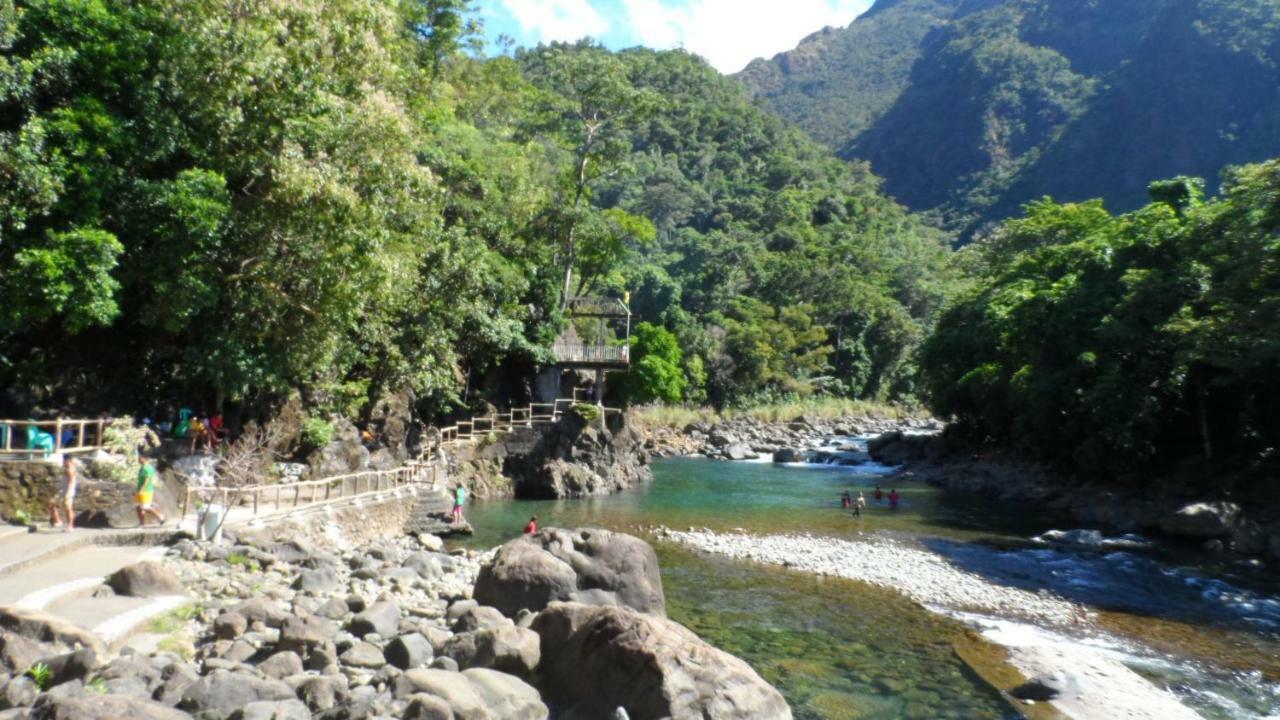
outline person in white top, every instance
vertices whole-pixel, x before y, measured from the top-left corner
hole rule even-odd
[[[70,532],[74,526],[74,502],[78,481],[79,467],[77,462],[69,455],[63,455],[63,476],[60,482],[58,494],[49,503],[50,521],[52,526],[62,526],[63,532]],[[62,512],[65,512],[65,524],[62,519]]]

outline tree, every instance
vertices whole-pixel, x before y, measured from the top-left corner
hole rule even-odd
[[[630,403],[641,403],[659,401],[670,403],[679,402],[684,396],[686,380],[682,367],[683,355],[675,336],[663,327],[643,322],[634,327],[631,349],[631,367],[623,383],[624,393]]]

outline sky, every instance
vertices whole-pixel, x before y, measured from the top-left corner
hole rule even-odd
[[[796,46],[802,38],[826,26],[846,26],[872,4],[872,0],[478,0],[473,4],[484,24],[484,35],[491,45],[501,34],[513,38],[518,46],[533,46],[540,42],[571,41],[590,36],[613,50],[641,45],[657,49],[682,48],[699,55],[723,73],[735,73],[756,57],[768,57]]]

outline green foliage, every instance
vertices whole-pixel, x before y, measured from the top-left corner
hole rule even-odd
[[[242,568],[249,572],[259,572],[261,568],[258,561],[241,553],[233,552],[228,556],[227,561],[230,566],[234,568]]]
[[[1144,179],[1185,173],[1213,177],[1221,166],[1275,156],[1280,102],[1272,91],[1280,75],[1280,60],[1274,51],[1280,32],[1280,6],[1266,0],[1151,0],[1147,2],[1080,2],[1076,0],[999,0],[979,4],[957,0],[900,0],[880,3],[846,28],[826,30],[805,39],[795,51],[751,64],[738,76],[756,97],[844,156],[868,161],[886,180],[886,190],[911,208],[936,214],[965,241],[1042,194],[1070,200],[1101,196],[1109,207],[1128,211],[1144,204]]]
[[[312,450],[325,447],[333,440],[335,429],[332,422],[323,418],[309,417],[302,422],[301,431],[301,441],[304,447]]]
[[[43,692],[48,690],[51,684],[53,677],[52,669],[48,665],[43,662],[37,662],[29,668],[24,674],[31,679],[36,686]]]
[[[675,335],[662,327],[647,323],[639,323],[633,330],[632,342],[630,351],[631,367],[623,382],[624,393],[629,403],[644,403],[656,401],[674,404],[683,400],[687,381],[682,365],[683,355]]]
[[[31,522],[31,515],[23,509],[15,509],[10,518],[11,522],[17,525],[29,525]]]
[[[580,418],[589,424],[597,422],[601,416],[601,411],[599,407],[593,404],[585,403],[577,403],[572,406],[572,411]]]
[[[101,676],[96,676],[85,685],[85,691],[101,695],[106,694],[109,690],[105,679]]]
[[[0,75],[6,112],[0,115],[0,358],[0,383],[104,407],[142,408],[184,397],[235,401],[259,419],[297,390],[313,414],[355,416],[388,391],[412,391],[424,412],[456,409],[464,389],[510,387],[550,361],[566,297],[631,293],[637,315],[675,337],[676,355],[636,348],[637,397],[724,403],[766,392],[818,392],[853,397],[908,397],[915,389],[913,354],[956,282],[943,237],[885,197],[866,165],[842,162],[751,102],[739,86],[687,52],[609,51],[588,42],[542,46],[487,60],[474,52],[467,0],[309,0],[265,4],[248,14],[202,0],[0,2]],[[308,445],[327,440],[316,424]]]
[[[1276,465],[1276,380],[1280,365],[1280,247],[1275,238],[1280,225],[1280,161],[1227,169],[1220,198],[1201,202],[1197,182],[1183,178],[1151,185],[1155,202],[1131,214],[1112,216],[1097,202],[1063,205],[1046,200],[1028,205],[1024,217],[1007,222],[979,249],[983,261],[977,286],[946,313],[925,346],[922,361],[934,409],[957,418],[973,433],[1010,443],[1032,454],[1085,472],[1113,476],[1191,460],[1215,472],[1251,472]]]

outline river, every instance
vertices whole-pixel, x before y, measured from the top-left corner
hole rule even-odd
[[[1036,541],[1046,530],[1068,527],[1062,519],[1031,508],[1005,505],[901,480],[873,462],[851,467],[671,459],[654,462],[655,481],[647,487],[606,497],[555,501],[478,501],[467,509],[476,533],[466,544],[488,548],[514,537],[533,514],[543,527],[599,526],[636,534],[653,541],[661,562],[669,615],[718,647],[743,658],[784,693],[798,718],[1000,718],[1018,715],[971,667],[999,668],[1002,652],[991,642],[1016,643],[1034,634],[1111,649],[1126,665],[1172,692],[1207,719],[1235,720],[1280,716],[1280,588],[1260,563],[1220,562],[1192,551],[1127,537],[1084,547]],[[1097,613],[1085,629],[1042,628],[1022,618],[955,612],[932,612],[896,592],[859,582],[723,558],[659,539],[653,532],[657,526],[769,535],[801,533],[861,542],[887,537],[925,550],[1003,587],[1050,591]],[[840,509],[839,494],[863,491],[871,505],[861,520]],[[896,511],[875,503],[872,493],[877,485],[900,492],[903,506]]]

